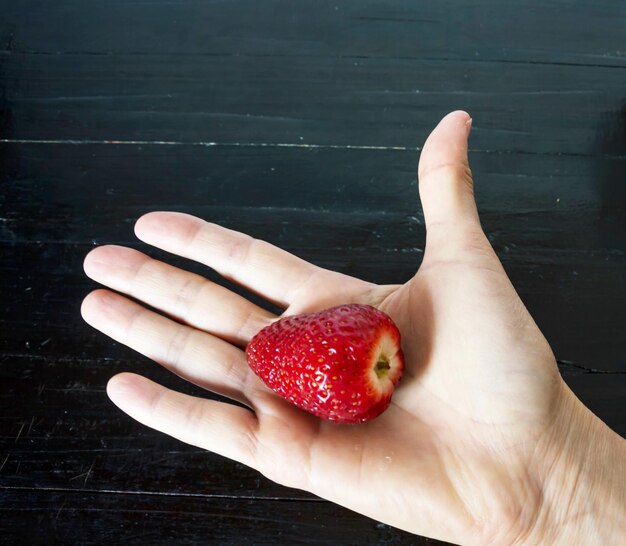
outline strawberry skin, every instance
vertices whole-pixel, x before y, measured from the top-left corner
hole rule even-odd
[[[368,305],[346,304],[315,313],[285,317],[264,328],[251,340],[246,349],[246,357],[251,368],[273,391],[297,406],[323,419],[345,423],[365,422],[376,417],[388,407],[395,386],[400,379],[404,368],[404,359],[400,344],[400,332],[388,315]]]

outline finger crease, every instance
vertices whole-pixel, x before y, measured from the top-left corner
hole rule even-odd
[[[204,290],[210,286],[205,279],[200,279],[193,277],[186,280],[176,294],[176,300],[173,306],[174,314],[187,323],[193,322],[193,317],[196,304],[202,300],[200,296]]]
[[[440,163],[426,167],[417,174],[420,180],[427,178],[435,172],[438,171],[450,171],[454,175],[458,175],[460,174],[464,176],[468,173],[467,167],[463,164],[459,162],[444,162]]]
[[[174,367],[178,369],[181,360],[181,356],[184,352],[191,334],[193,330],[187,327],[181,325],[177,327],[177,333],[173,335],[168,344],[164,356],[164,361]]]
[[[252,247],[256,245],[259,241],[251,237],[244,237],[246,238],[236,240],[230,247],[228,254],[228,264],[232,266],[229,270],[229,274],[230,276],[233,270],[232,265],[234,262],[236,269],[243,268],[250,260],[250,256],[252,251]]]

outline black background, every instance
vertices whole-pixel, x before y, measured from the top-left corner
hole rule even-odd
[[[405,281],[420,264],[424,245],[423,217],[417,195],[416,166],[422,141],[446,112],[464,108],[474,117],[470,154],[483,226],[521,296],[554,349],[563,376],[579,397],[616,431],[626,435],[626,41],[626,4],[620,0],[486,2],[327,1],[254,1],[0,0],[0,243],[1,247],[0,536],[9,543],[344,544],[428,544],[436,542],[414,537],[306,494],[274,485],[254,471],[145,428],[119,412],[105,397],[105,381],[118,370],[136,371],[184,392],[199,392],[123,346],[114,343],[81,322],[80,301],[94,286],[82,273],[82,258],[95,244],[126,244],[163,257],[133,239],[133,221],[149,210],[181,210],[267,240],[320,265],[381,283]],[[171,262],[215,278],[215,274],[176,258]]]

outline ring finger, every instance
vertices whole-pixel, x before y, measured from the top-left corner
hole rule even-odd
[[[86,322],[107,335],[146,356],[187,380],[204,388],[238,401],[252,407],[256,392],[264,387],[262,383],[246,364],[244,353],[229,343],[212,335],[162,316],[118,294],[102,289],[90,293],[83,302],[81,312]]]

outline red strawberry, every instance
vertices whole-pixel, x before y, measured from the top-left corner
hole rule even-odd
[[[393,390],[403,373],[404,359],[400,344],[400,332],[391,319],[384,313],[368,305],[348,304],[313,313],[285,317],[264,328],[251,340],[246,349],[247,360],[251,368],[272,390],[299,407],[326,420],[348,423],[364,422],[376,417],[389,406]]]

